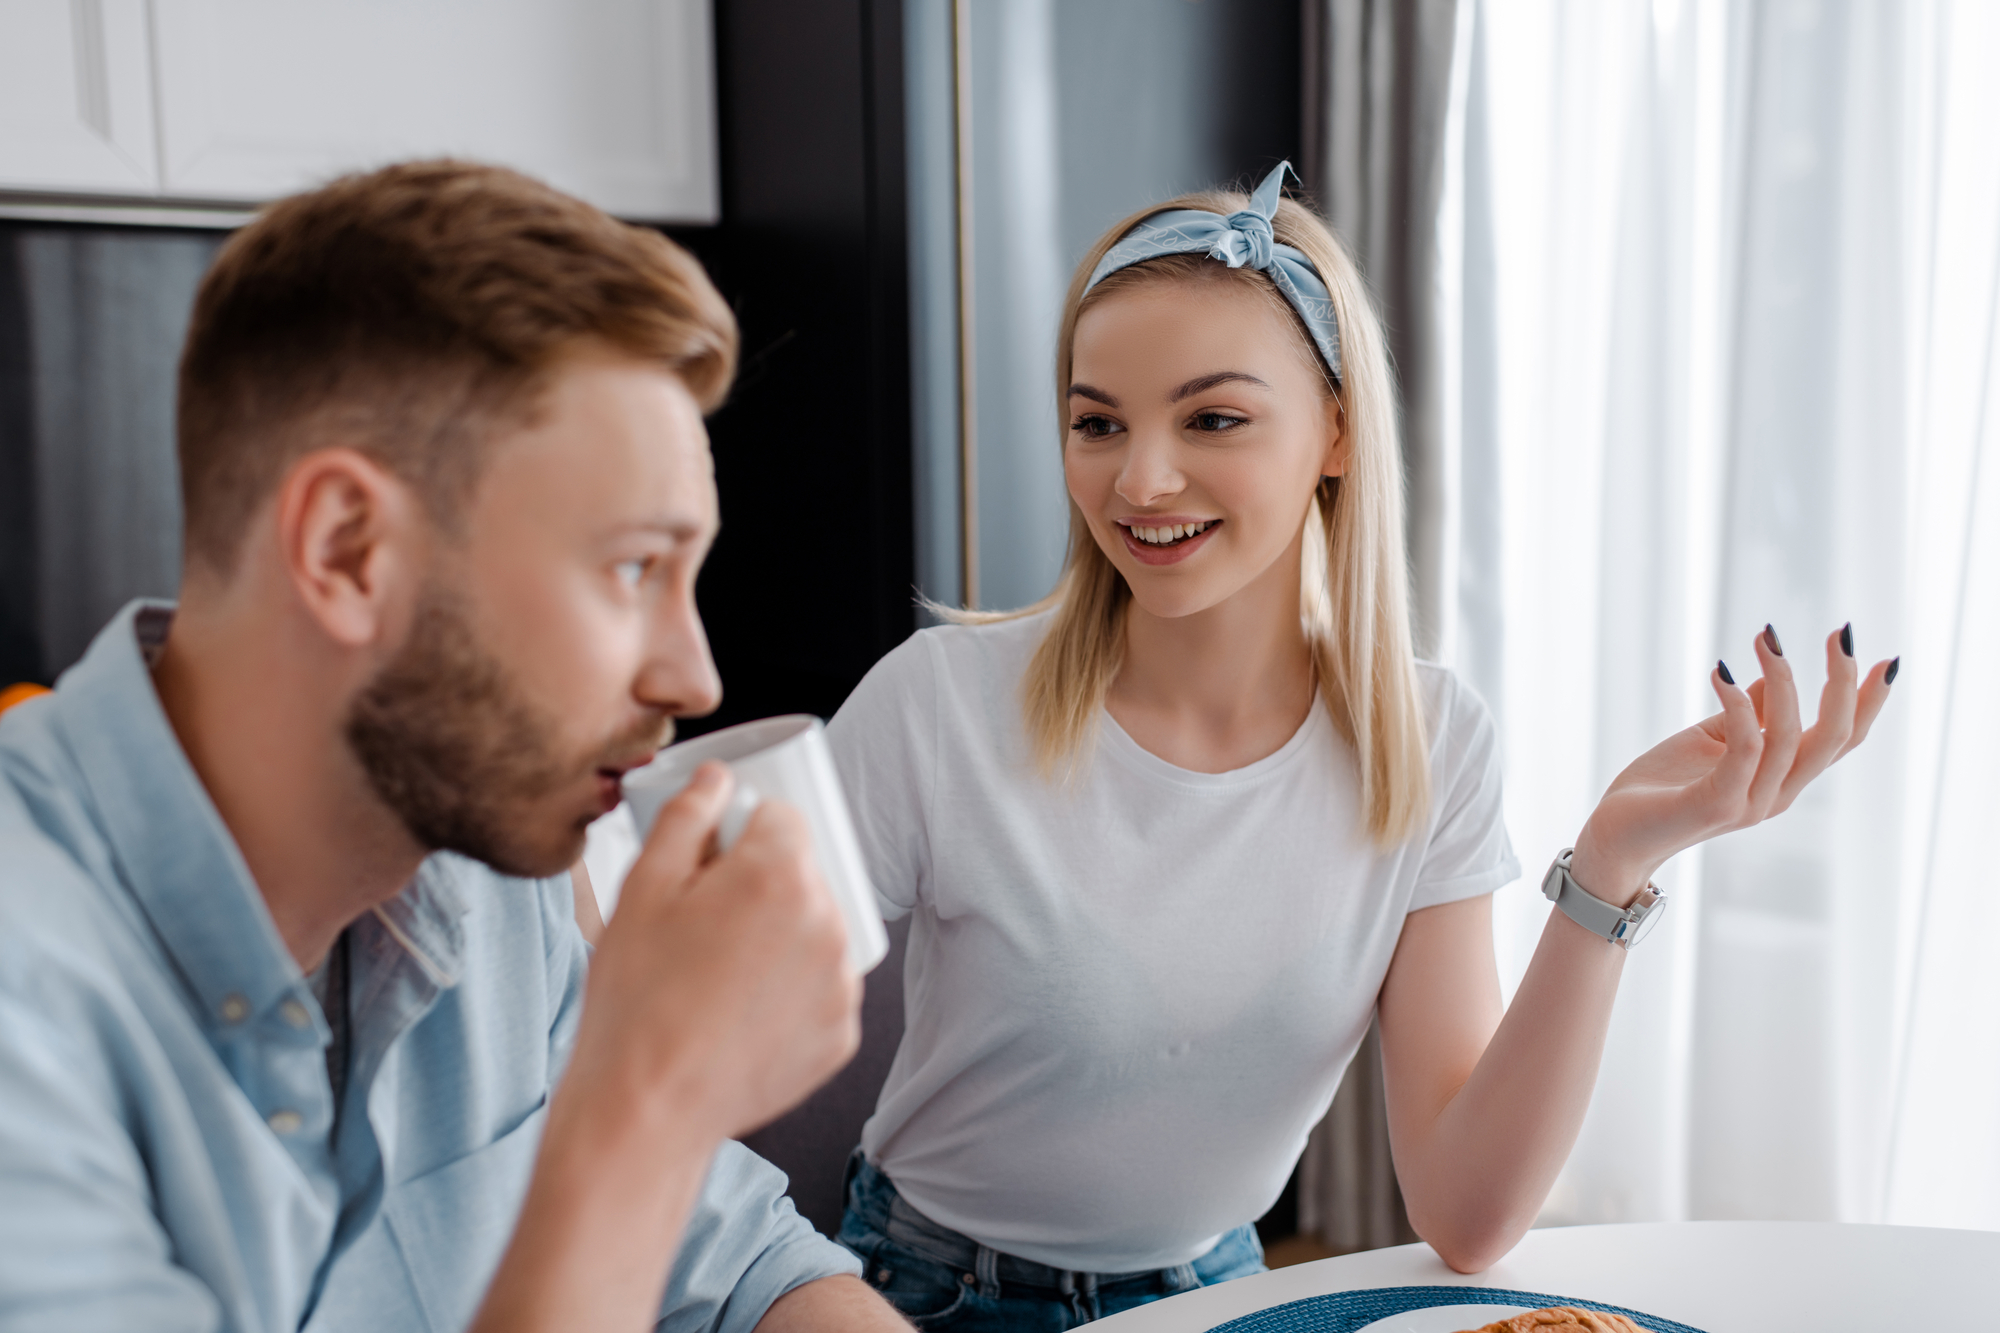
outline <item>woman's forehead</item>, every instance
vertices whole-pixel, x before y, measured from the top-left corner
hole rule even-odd
[[[1071,364],[1071,382],[1121,381],[1127,385],[1178,386],[1195,377],[1232,369],[1250,374],[1276,387],[1311,387],[1312,367],[1299,356],[1303,337],[1276,292],[1262,293],[1249,282],[1218,274],[1218,279],[1151,280],[1105,294],[1081,313],[1075,328]]]

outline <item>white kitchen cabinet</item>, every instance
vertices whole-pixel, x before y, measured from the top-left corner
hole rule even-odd
[[[104,174],[16,171],[13,139],[41,138],[34,152],[66,164],[86,158],[70,141],[88,136],[91,87],[60,71],[42,74],[34,89],[0,93],[0,191],[58,190],[146,196],[211,205],[250,205],[310,186],[341,172],[414,157],[454,155],[518,167],[629,219],[707,223],[717,217],[712,38],[707,0],[115,0],[0,0],[0,25],[15,20],[40,57],[0,55],[0,62],[55,64],[59,37],[86,27],[75,15],[94,6],[136,14],[138,60],[112,71],[115,130],[122,97],[147,107],[140,179],[114,183]],[[38,129],[60,111],[84,128],[66,140]]]
[[[0,0],[0,183],[18,190],[148,196],[157,193],[159,178],[152,95],[146,0]]]

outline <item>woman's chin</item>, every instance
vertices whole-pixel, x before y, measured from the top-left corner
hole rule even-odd
[[[1199,614],[1225,602],[1233,589],[1219,589],[1207,586],[1208,580],[1162,579],[1152,570],[1142,569],[1126,575],[1127,586],[1131,589],[1134,607],[1150,617],[1163,620],[1176,620]]]

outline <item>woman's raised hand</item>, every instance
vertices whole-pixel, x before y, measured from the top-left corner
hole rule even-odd
[[[1802,730],[1795,679],[1774,632],[1768,627],[1756,637],[1755,650],[1764,674],[1746,690],[1732,683],[1720,662],[1710,677],[1723,711],[1672,736],[1633,762],[1612,782],[1579,836],[1571,868],[1578,882],[1595,895],[1620,905],[1631,901],[1668,857],[1719,834],[1751,826],[1787,809],[1811,780],[1863,740],[1887,699],[1899,659],[1877,663],[1862,681],[1845,627],[1826,641],[1827,675],[1815,724]]]

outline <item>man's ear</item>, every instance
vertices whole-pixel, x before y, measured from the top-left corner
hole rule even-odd
[[[1324,402],[1326,444],[1321,466],[1321,475],[1325,477],[1337,477],[1343,475],[1349,459],[1348,439],[1344,429],[1344,414],[1338,399],[1329,396]]]
[[[316,450],[299,459],[287,472],[276,498],[276,533],[287,575],[302,604],[334,642],[359,648],[383,639],[396,605],[408,596],[420,558],[419,504],[409,488],[377,463],[349,447]]]

